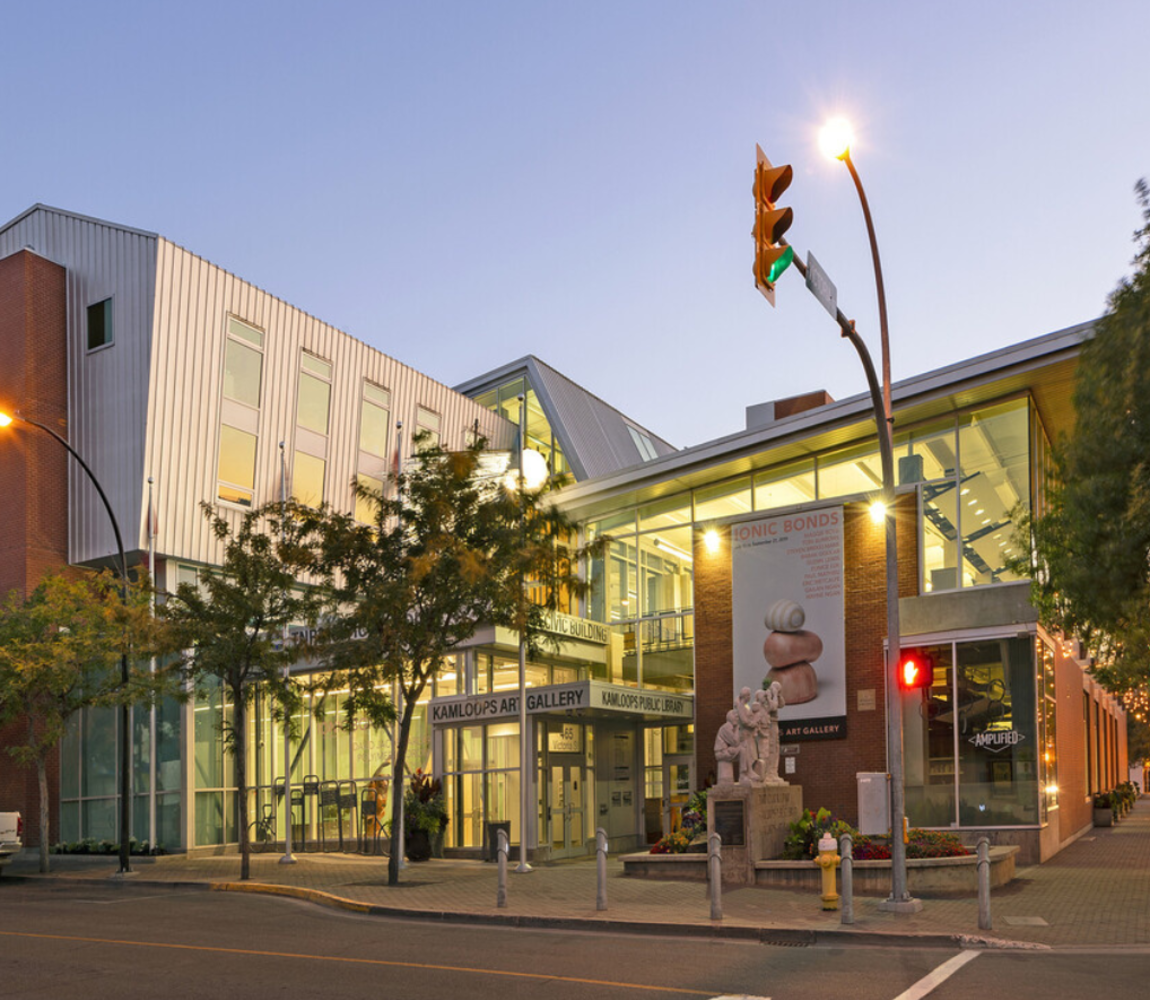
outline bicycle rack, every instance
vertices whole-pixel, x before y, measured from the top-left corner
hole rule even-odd
[[[371,855],[383,854],[382,845],[383,818],[379,815],[381,803],[386,805],[386,791],[378,785],[382,783],[374,780],[360,792],[359,827],[360,852]]]
[[[355,780],[343,780],[338,782],[337,795],[337,812],[339,820],[339,848],[341,852],[348,850],[355,839],[356,835],[358,811],[357,786]],[[347,839],[345,843],[344,824],[344,817],[347,812]]]
[[[329,822],[329,810],[334,810],[334,818],[342,840],[338,801],[338,782],[334,780],[327,780],[320,783],[319,792],[318,832],[320,841],[320,850],[323,854],[329,852],[327,835]],[[338,841],[337,846],[331,850],[338,850],[341,845]]]
[[[293,785],[293,807],[298,805],[300,814],[300,836],[298,837],[299,851],[304,852],[308,850],[308,837],[311,818],[315,810],[315,803],[319,796],[321,782],[317,775],[305,775],[301,786],[298,791]],[[293,837],[293,844],[297,839]]]

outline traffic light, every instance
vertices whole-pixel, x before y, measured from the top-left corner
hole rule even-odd
[[[930,688],[933,682],[933,662],[931,658],[916,652],[907,652],[902,655],[898,670],[898,681],[900,689],[905,692]]]
[[[755,199],[755,221],[753,231],[756,253],[754,267],[755,285],[774,306],[774,284],[794,259],[794,249],[788,245],[778,245],[793,220],[792,208],[778,208],[776,202],[792,181],[793,173],[790,165],[774,167],[758,145],[756,145],[757,160],[753,191]]]

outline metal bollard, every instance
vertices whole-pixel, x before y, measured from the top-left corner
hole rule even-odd
[[[497,859],[498,865],[497,908],[505,908],[507,904],[507,868],[509,848],[509,840],[507,832],[503,829],[497,829]]]
[[[597,890],[596,909],[600,911],[607,909],[607,886],[606,882],[607,874],[608,837],[604,828],[596,828],[597,861]]]
[[[978,925],[981,930],[992,930],[990,899],[990,878],[989,841],[988,837],[981,837],[977,843],[978,896],[979,906]]]
[[[841,872],[841,923],[845,925],[853,924],[853,843],[850,834],[845,834],[840,838]]]
[[[718,833],[714,833],[709,837],[708,876],[709,874],[711,908],[710,915],[712,920],[722,920],[721,855],[721,838]]]

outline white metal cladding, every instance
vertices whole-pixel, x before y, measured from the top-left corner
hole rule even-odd
[[[134,547],[140,518],[144,428],[147,399],[152,303],[154,299],[156,235],[40,205],[36,205],[0,231],[0,257],[27,247],[66,268],[68,362],[68,439],[101,483],[116,514],[128,552]],[[114,534],[103,506],[82,470],[69,461],[69,561],[79,563],[115,555]],[[87,352],[87,306],[111,297],[114,344],[91,353]]]
[[[255,482],[255,505],[278,499],[280,492],[280,440],[285,441],[289,481],[295,435],[295,410],[301,351],[305,350],[332,363],[332,386],[324,495],[339,510],[353,509],[351,482],[356,470],[362,385],[365,378],[391,391],[392,450],[395,420],[403,420],[403,455],[410,454],[417,405],[441,415],[441,439],[447,447],[460,447],[475,423],[493,448],[511,448],[516,429],[500,416],[447,387],[162,238],[158,242],[154,340],[144,468],[140,482],[146,497],[146,477],[154,477],[158,527],[157,554],[203,563],[218,563],[221,553],[198,508],[201,500],[215,504],[224,343],[229,315],[264,332],[264,354]],[[147,545],[144,515],[135,522],[141,549]],[[243,512],[222,503],[217,507],[237,521]]]

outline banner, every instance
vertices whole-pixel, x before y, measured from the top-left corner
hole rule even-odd
[[[779,682],[786,705],[779,713],[780,737],[785,740],[840,738],[846,735],[846,694],[843,565],[843,508],[839,506],[764,517],[731,525],[733,664],[733,700],[744,686],[757,691],[766,679]]]

